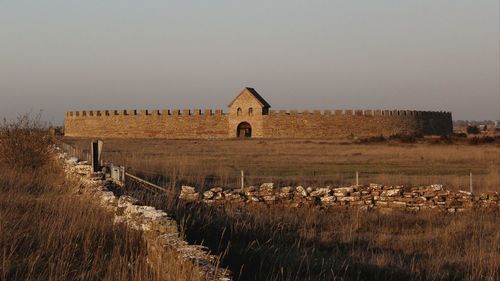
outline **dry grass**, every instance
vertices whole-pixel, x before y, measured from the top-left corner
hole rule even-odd
[[[104,144],[104,160],[125,166],[143,176],[163,180],[165,185],[176,186],[182,183],[208,187],[218,185],[234,187],[238,185],[240,170],[245,170],[247,184],[255,184],[270,181],[283,185],[293,184],[312,185],[332,184],[341,185],[354,183],[355,172],[360,171],[360,183],[406,184],[413,185],[440,183],[451,189],[469,189],[469,174],[472,170],[475,191],[500,190],[500,147],[496,144],[475,145],[457,144],[430,144],[426,143],[406,144],[396,142],[377,144],[357,144],[332,140],[222,140],[204,141],[182,140],[106,140]],[[88,149],[90,140],[74,139],[65,140],[83,149]]]
[[[24,169],[29,168],[34,169],[42,166],[48,163],[51,158],[51,148],[52,138],[48,133],[41,119],[41,115],[32,116],[29,114],[25,114],[19,116],[16,122],[8,122],[4,120],[2,125],[0,125],[0,158],[3,162],[20,169]]]
[[[48,280],[52,281],[73,280],[116,280],[120,281],[173,280],[201,280],[194,275],[192,264],[186,264],[174,254],[162,257],[162,267],[152,266],[159,258],[148,256],[147,247],[141,232],[132,230],[125,226],[113,224],[113,215],[105,211],[85,196],[78,197],[72,193],[75,183],[67,182],[61,167],[47,146],[50,142],[47,131],[30,120],[21,119],[0,129],[0,149],[2,153],[0,160],[0,281],[31,280]],[[15,148],[24,149],[27,151],[8,151]]]
[[[483,213],[476,211],[458,215],[448,215],[432,213],[370,213],[336,209],[320,210],[313,208],[287,209],[277,206],[236,206],[228,205],[218,208],[199,205],[188,205],[170,200],[162,195],[153,195],[140,190],[130,192],[148,202],[174,214],[191,242],[205,244],[217,254],[224,254],[223,265],[230,267],[238,280],[491,280],[500,279],[500,218],[498,213]],[[351,184],[356,170],[361,171],[361,181],[388,184],[415,184],[443,183],[454,189],[468,188],[468,173],[473,170],[475,190],[499,190],[500,149],[496,144],[474,146],[470,145],[447,145],[387,143],[366,145],[333,141],[277,140],[213,141],[163,140],[105,140],[105,160],[126,166],[143,176],[177,189],[180,184],[190,184],[205,188],[216,185],[236,186],[240,169],[246,170],[249,184],[273,181],[279,185],[292,184]],[[88,140],[70,140],[74,144],[85,149],[88,145]]]
[[[146,247],[140,232],[131,231],[123,226],[113,226],[111,215],[103,211],[97,206],[82,200],[69,193],[62,181],[64,177],[57,166],[44,167],[31,173],[10,170],[3,166],[0,178],[0,189],[2,193],[0,200],[0,252],[2,256],[2,262],[0,266],[0,280],[147,280],[155,280],[152,270],[148,268],[146,261]]]
[[[388,213],[370,212],[342,209],[332,209],[322,210],[315,208],[288,209],[279,205],[226,205],[218,207],[194,204],[175,203],[161,195],[152,195],[140,189],[131,192],[151,204],[175,214],[190,242],[206,244],[215,253],[224,255],[222,266],[228,266],[234,273],[235,280],[249,281],[260,280],[298,280],[314,281],[327,280],[367,280],[371,281],[394,280],[463,280],[470,281],[483,280],[494,281],[500,279],[500,214],[496,212],[472,211],[458,215],[429,212],[422,212],[415,214],[395,211]]]
[[[128,189],[129,192],[151,204],[175,214],[190,242],[206,244],[215,253],[224,255],[223,264],[234,272],[236,280],[442,280],[498,280],[500,276],[500,218],[498,213],[484,213],[477,211],[456,215],[423,212],[416,214],[394,212],[388,214],[338,209],[321,210],[313,208],[286,209],[280,206],[234,205],[214,207],[178,202],[162,195],[153,195],[142,190]],[[248,183],[273,181],[279,185],[292,184],[351,184],[356,170],[361,171],[361,181],[389,184],[411,184],[444,183],[449,187],[457,189],[468,187],[468,173],[473,170],[475,190],[499,190],[500,149],[496,144],[474,146],[461,144],[457,145],[405,144],[399,143],[363,145],[336,141],[275,140],[217,141],[157,140],[105,140],[105,160],[127,166],[137,173],[175,189],[181,184],[192,184],[204,188],[216,185],[237,186],[239,170],[245,169]],[[84,149],[88,146],[88,140],[69,140]]]

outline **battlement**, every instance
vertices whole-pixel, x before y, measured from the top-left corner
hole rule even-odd
[[[128,109],[124,110],[106,110],[72,111],[66,112],[66,117],[99,117],[122,116],[215,116],[228,115],[221,109],[214,110],[210,109],[170,109],[156,110],[143,109],[139,110],[135,109]],[[280,110],[269,110],[268,115],[276,115],[280,116],[293,115],[340,116],[428,116],[451,115],[451,112],[441,111],[426,111],[404,110],[354,110],[350,109],[342,110],[335,110]]]
[[[451,117],[451,112],[439,111],[427,111],[405,110],[371,110],[373,109],[365,110],[354,110],[350,109],[342,110],[336,109],[338,110],[273,110],[269,110],[269,115],[274,116],[284,116],[305,115],[328,116],[422,116],[426,115],[428,116],[432,115],[436,116],[443,115],[450,115]]]
[[[167,109],[159,110],[157,109],[153,110],[143,109],[139,110],[135,109],[128,109],[124,110],[104,110],[74,111],[70,111],[66,112],[66,118],[99,117],[107,117],[120,116],[124,117],[141,116],[219,116],[226,115],[222,109],[215,109],[217,110],[207,109],[202,110],[200,109]]]

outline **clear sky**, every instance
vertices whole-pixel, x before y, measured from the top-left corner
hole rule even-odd
[[[279,0],[255,1],[213,0],[209,1],[65,0],[0,0],[0,117],[12,118],[21,112],[42,110],[46,120],[61,124],[66,110],[103,109],[224,108],[244,86],[252,86],[267,99],[274,109],[404,109],[453,111],[454,119],[500,119],[499,0],[423,0],[307,1]]]

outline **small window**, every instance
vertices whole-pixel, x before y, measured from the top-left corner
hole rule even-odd
[[[251,116],[253,115],[253,108],[249,108],[248,111],[248,115]]]
[[[237,116],[240,116],[242,114],[242,110],[243,109],[239,108],[237,110]]]

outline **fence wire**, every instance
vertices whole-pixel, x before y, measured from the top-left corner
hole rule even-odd
[[[126,167],[128,173],[142,180],[161,187],[178,187],[182,185],[189,185],[196,186],[202,189],[208,189],[214,187],[221,187],[236,188],[241,187],[241,178],[239,169],[232,174],[220,175],[207,175],[179,174],[177,170],[167,171],[162,171],[145,169],[137,167]],[[261,184],[267,182],[272,182],[279,186],[299,185],[310,186],[340,186],[360,184],[367,184],[370,182],[363,182],[374,174],[366,174],[360,171],[350,174],[319,174],[315,172],[310,175],[299,174],[294,176],[272,175],[254,175],[245,170],[243,181],[246,186]],[[91,163],[92,159],[90,150],[80,148],[61,141],[58,146],[70,155]],[[468,189],[472,189],[473,184],[473,175],[471,173],[464,176],[467,180],[457,188]],[[391,176],[404,178],[411,176],[403,174]],[[109,165],[110,162],[103,158],[103,161]],[[404,180],[402,180],[401,185],[405,185]],[[436,184],[442,182],[432,182]]]

